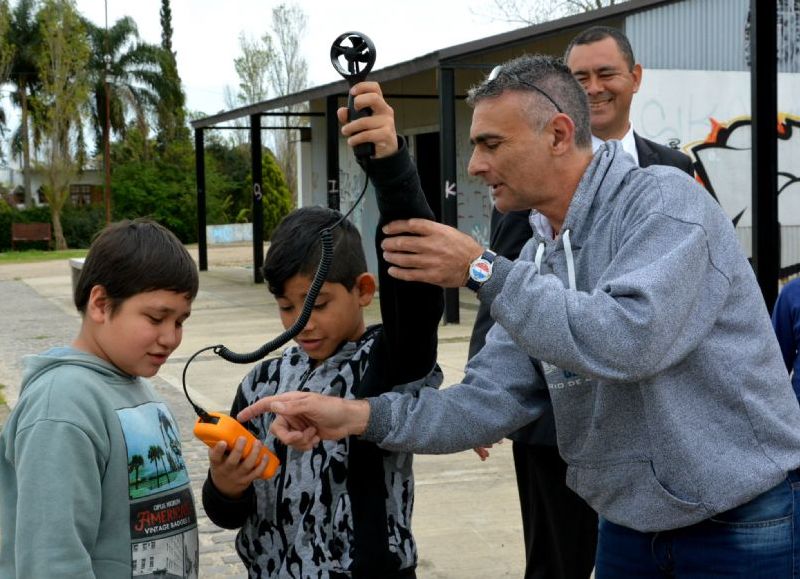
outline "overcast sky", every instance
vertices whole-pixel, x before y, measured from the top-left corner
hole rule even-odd
[[[298,0],[308,17],[304,55],[308,63],[310,85],[315,86],[340,79],[330,64],[329,52],[332,42],[343,32],[355,30],[367,34],[376,46],[377,69],[443,48],[513,29],[519,25],[493,21],[474,12],[486,13],[486,3],[475,0],[375,0],[368,2],[317,0]],[[232,61],[239,53],[238,35],[243,32],[251,37],[259,37],[269,30],[271,23],[271,8],[281,2],[274,0],[172,0],[173,43],[190,110],[212,114],[225,108],[224,87],[238,84]],[[122,16],[130,16],[136,21],[143,40],[160,44],[160,0],[107,0],[109,27]],[[98,25],[105,25],[105,0],[76,0],[79,11]]]

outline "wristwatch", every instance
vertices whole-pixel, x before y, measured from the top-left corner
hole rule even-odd
[[[485,282],[489,280],[492,274],[493,265],[496,255],[496,253],[486,249],[483,254],[471,262],[469,269],[469,275],[466,283],[466,287],[476,292],[480,289]]]

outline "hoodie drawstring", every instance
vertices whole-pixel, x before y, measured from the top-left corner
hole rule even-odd
[[[576,286],[574,260],[570,237],[570,230],[566,229],[561,235],[563,243],[567,265],[568,281],[569,289],[576,290]],[[540,242],[537,247],[534,259],[534,262],[538,272],[541,272],[541,263],[545,248],[545,242]]]
[[[573,254],[570,239],[570,230],[565,229],[562,235],[563,244],[566,256],[567,268],[568,275],[569,289],[576,290],[575,271]]]
[[[537,248],[534,261],[537,271],[541,272],[541,262],[543,255],[545,246],[544,242],[540,242]]]

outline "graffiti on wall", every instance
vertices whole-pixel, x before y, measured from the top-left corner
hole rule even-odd
[[[732,118],[724,122],[710,119],[711,128],[705,140],[687,145],[684,150],[695,158],[698,180],[712,193],[738,229],[749,229],[752,225],[752,213],[751,152],[752,148],[751,117]],[[782,266],[800,263],[800,117],[781,114],[778,123],[778,215],[781,226]]]
[[[751,117],[740,117],[723,123],[712,119],[709,135],[701,142],[688,145],[686,150],[695,158],[698,178],[720,203],[735,224],[750,225],[751,221],[748,210],[751,204]],[[800,199],[800,118],[784,115],[778,125],[778,181],[779,201],[793,197]],[[786,214],[783,223],[800,224],[800,214]]]

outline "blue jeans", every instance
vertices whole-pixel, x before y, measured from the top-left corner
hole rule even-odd
[[[704,579],[708,578],[775,579],[800,578],[800,474],[794,470],[779,485],[738,507],[691,526],[663,532],[643,533],[600,519],[595,579]]]

